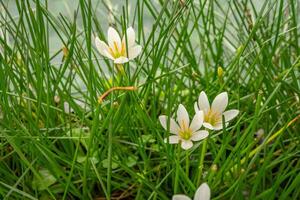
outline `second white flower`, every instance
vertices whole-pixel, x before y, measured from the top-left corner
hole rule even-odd
[[[160,122],[164,129],[168,130],[168,120],[169,122],[169,129],[172,134],[168,139],[166,137],[165,142],[169,142],[171,144],[176,144],[180,142],[181,142],[181,147],[186,150],[191,148],[193,145],[193,141],[198,141],[203,139],[207,137],[208,135],[208,131],[204,130],[199,130],[202,126],[204,118],[204,116],[203,111],[197,111],[190,124],[190,121],[188,113],[184,106],[180,104],[177,111],[177,124],[174,119],[170,118],[167,116],[163,115],[159,117]]]

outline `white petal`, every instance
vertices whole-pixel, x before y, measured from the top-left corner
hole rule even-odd
[[[177,124],[174,119],[170,118],[169,121],[170,119],[170,132],[174,134],[178,134],[179,130],[179,126]],[[167,130],[167,123],[168,117],[164,115],[163,115],[159,117],[160,122],[164,129]]]
[[[179,143],[179,136],[175,135],[171,135],[173,136],[169,136],[169,144],[175,144]],[[168,139],[166,137],[164,140],[165,143],[168,143]]]
[[[121,41],[120,37],[118,33],[114,28],[110,27],[109,26],[108,33],[108,44],[111,48],[115,49],[114,47],[114,43],[116,43],[116,44],[119,50],[120,48],[121,50]]]
[[[181,140],[181,146],[184,150],[188,150],[189,149],[193,146],[193,142],[189,140]]]
[[[127,55],[130,60],[135,58],[141,53],[142,47],[139,45],[135,45],[137,46],[130,47],[128,50],[128,55]]]
[[[194,200],[210,200],[211,192],[209,187],[207,183],[204,183],[200,185],[200,186],[197,190],[194,197]]]
[[[198,101],[199,110],[203,110],[205,114],[210,108],[210,106],[206,93],[204,91],[202,91],[199,96]]]
[[[221,93],[215,97],[214,101],[212,103],[211,109],[214,111],[221,113],[223,113],[225,110],[228,104],[228,97],[227,92],[223,92]]]
[[[209,134],[208,131],[204,130],[201,130],[196,132],[192,135],[191,140],[194,141],[198,141],[206,138],[206,136],[207,138]]]
[[[100,54],[105,55],[104,51],[105,53],[108,49],[108,47],[106,43],[98,38],[99,37],[95,37],[95,44]]]
[[[188,196],[179,194],[175,195],[173,195],[172,200],[191,200]]]
[[[69,114],[73,112],[74,111],[70,106],[68,102],[64,102],[64,112]]]
[[[204,122],[203,125],[204,127],[210,129],[210,130],[214,130],[214,127],[209,123]]]
[[[181,104],[180,104],[177,111],[177,118],[178,124],[179,124],[181,128],[188,128],[189,124],[189,116],[187,111],[185,107]],[[186,127],[183,127],[184,126]]]
[[[195,116],[194,116],[190,126],[190,128],[192,131],[193,132],[194,132],[200,129],[203,123],[204,117],[203,111],[199,111],[197,112],[196,112]]]
[[[214,125],[212,130],[219,130],[223,129],[223,122],[221,121],[219,122],[218,122]],[[225,125],[226,128],[229,124],[229,122],[226,122]]]
[[[114,60],[115,65],[116,64],[121,64],[126,63],[130,60],[128,58],[124,57],[120,57]]]
[[[101,40],[97,37],[95,39],[95,44],[97,48],[97,49],[101,55],[105,56],[111,59],[115,59],[108,53],[108,48],[109,48],[105,42]]]
[[[213,130],[219,130],[223,129],[223,127],[222,123],[219,123],[213,126]],[[225,125],[226,125],[226,124],[225,123]]]
[[[239,110],[233,109],[231,110],[225,111],[223,114],[226,122],[227,122],[231,120],[236,117],[239,113]]]
[[[129,27],[126,31],[126,33],[125,33],[127,37],[127,47],[129,48],[133,46],[134,46],[135,42],[135,32],[133,28],[131,27]],[[125,34],[122,39],[122,43],[123,41],[126,45],[126,39]]]

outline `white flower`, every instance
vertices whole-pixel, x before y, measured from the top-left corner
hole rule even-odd
[[[206,93],[203,91],[199,94],[198,103],[196,102],[194,106],[195,111],[203,110],[204,114],[204,119],[203,126],[209,129],[214,130],[219,130],[223,128],[222,121],[222,115],[224,115],[225,121],[225,125],[227,126],[229,121],[231,120],[238,115],[239,111],[239,110],[234,109],[226,111],[225,110],[228,104],[228,97],[227,92],[223,92],[216,96],[212,103],[212,105],[210,106]]]
[[[194,200],[210,200],[210,196],[211,194],[210,189],[207,183],[202,183],[204,184],[201,184],[199,188],[197,190],[194,197]],[[180,194],[179,194],[172,196],[172,200],[190,200],[192,199],[188,197],[188,196]]]
[[[135,58],[140,54],[141,50],[141,46],[136,44],[135,41],[135,33],[132,27],[130,27],[126,30],[126,34],[127,38],[123,35],[122,41],[118,33],[114,28],[110,27],[109,26],[107,38],[108,44],[101,40],[97,37],[95,39],[95,43],[98,50],[100,54],[104,56],[113,60],[115,64],[122,64],[127,62]],[[127,51],[128,48],[128,53]]]
[[[170,132],[175,135],[173,135],[169,136],[169,143],[172,144],[176,144],[180,142],[181,142],[181,147],[186,150],[191,148],[193,146],[193,142],[191,141],[198,141],[203,139],[207,137],[208,135],[208,131],[204,130],[198,130],[201,128],[203,121],[203,111],[197,111],[190,125],[190,121],[189,116],[187,111],[184,106],[180,104],[177,111],[177,118],[178,124],[176,123],[174,119],[170,118]],[[159,117],[159,119],[161,124],[167,131],[168,117],[164,115],[163,115]],[[167,137],[164,142],[168,142]]]

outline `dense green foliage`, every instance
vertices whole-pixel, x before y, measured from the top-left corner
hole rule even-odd
[[[211,189],[213,199],[300,199],[300,124],[298,119],[300,114],[300,34],[300,0],[243,0],[239,1],[199,0],[174,0],[100,1],[82,0],[61,2],[64,7],[59,15],[50,5],[55,1],[24,0],[0,1],[0,27],[4,35],[0,39],[1,54],[0,59],[0,199],[170,199],[174,193],[183,193],[192,197],[200,183],[207,182]],[[196,143],[191,150],[185,151],[174,145],[164,143],[164,138],[170,135],[159,123],[158,115],[174,116],[179,104],[184,104],[192,117],[194,112],[193,107],[201,91],[205,91],[210,101],[222,91],[228,91],[229,108],[237,108],[241,113],[222,131],[211,131],[204,152],[203,141]],[[136,42],[144,47],[139,57],[121,67],[115,66],[112,61],[101,56],[95,47],[94,36],[106,41],[108,25],[115,27],[121,34],[131,25],[136,33]],[[134,86],[138,89],[133,91],[114,90],[102,102],[98,103],[98,97],[114,86]],[[67,9],[67,4],[71,4],[75,9]]]

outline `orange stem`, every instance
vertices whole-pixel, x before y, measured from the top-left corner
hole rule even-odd
[[[112,92],[116,90],[125,90],[132,91],[137,90],[137,87],[131,86],[124,87],[120,87],[116,86],[118,87],[113,87],[108,90],[104,93],[98,98],[98,103],[101,104],[103,102],[104,98],[105,98]]]

